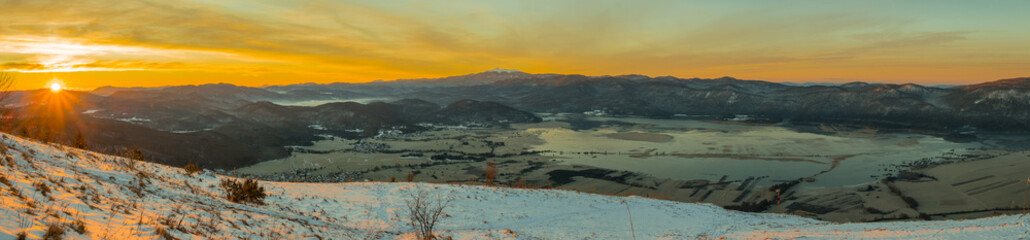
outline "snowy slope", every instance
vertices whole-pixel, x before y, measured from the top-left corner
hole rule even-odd
[[[458,239],[632,239],[670,239],[726,238],[731,239],[797,238],[812,239],[869,238],[991,239],[1028,239],[1030,216],[1005,216],[963,221],[905,222],[834,224],[789,215],[740,213],[724,210],[713,205],[681,203],[636,197],[618,197],[554,190],[526,190],[453,185],[397,183],[358,183],[324,184],[261,182],[272,195],[264,200],[266,205],[238,204],[225,201],[217,185],[224,176],[201,172],[193,176],[185,175],[181,169],[146,163],[53,145],[47,145],[3,134],[2,141],[7,147],[5,156],[0,161],[0,202],[0,239],[14,239],[16,234],[25,232],[31,240],[43,235],[48,225],[56,224],[65,230],[64,237],[68,239],[159,239],[158,231],[184,239],[411,239],[415,236],[406,220],[405,202],[412,190],[425,189],[453,199],[439,228],[441,234]],[[630,206],[635,231],[631,231],[626,205]],[[77,222],[86,228],[81,234],[75,230]],[[50,189],[48,194],[41,193],[42,185]]]

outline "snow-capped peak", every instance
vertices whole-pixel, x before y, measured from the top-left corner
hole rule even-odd
[[[494,73],[521,73],[522,71],[512,69],[508,69],[496,68],[485,72]]]

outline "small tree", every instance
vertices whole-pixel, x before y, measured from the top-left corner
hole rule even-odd
[[[248,202],[258,204],[263,204],[263,200],[267,195],[263,187],[261,187],[254,179],[247,179],[241,183],[238,181],[230,179],[226,179],[221,182],[221,187],[225,192],[227,200],[238,203],[243,202]]]
[[[416,174],[417,175],[416,171],[409,171],[409,172],[407,176],[407,182],[413,182],[415,178]]]
[[[138,147],[133,147],[131,148],[123,148],[120,154],[124,157],[135,160],[139,160],[140,161],[145,160],[146,157],[143,151]]]
[[[437,238],[433,233],[433,229],[439,221],[444,215],[443,211],[450,205],[450,198],[444,198],[438,195],[435,195],[424,189],[420,189],[410,193],[410,198],[406,202],[409,212],[409,220],[411,225],[415,231],[418,240],[433,240]]]
[[[7,100],[10,95],[10,89],[13,85],[14,79],[12,75],[6,72],[0,72],[0,130],[6,131],[13,127],[13,125],[8,125],[13,122],[13,119],[8,119],[14,117],[10,115],[10,111],[6,106],[5,100]]]
[[[519,177],[516,183],[515,183],[513,187],[518,188],[527,188],[527,184],[525,180],[521,177]]]
[[[73,141],[73,147],[85,150],[89,149],[88,148],[88,146],[84,136],[81,131],[77,131],[75,137]]]
[[[486,185],[491,186],[493,185],[493,183],[497,176],[496,163],[494,162],[488,162],[484,172],[484,176],[486,181]]]

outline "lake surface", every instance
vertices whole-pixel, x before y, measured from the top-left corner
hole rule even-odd
[[[915,134],[878,134],[866,132],[829,135],[799,132],[784,127],[726,124],[687,120],[673,120],[595,117],[588,120],[601,121],[611,120],[638,124],[632,127],[608,127],[576,131],[565,128],[531,128],[526,131],[538,135],[545,143],[534,146],[533,150],[553,151],[544,155],[560,158],[567,163],[646,173],[656,177],[687,180],[698,179],[718,180],[725,175],[730,180],[739,180],[749,177],[768,176],[764,184],[812,176],[815,181],[805,185],[812,187],[831,187],[862,184],[880,179],[890,164],[899,164],[942,155],[949,152],[962,153],[968,149],[982,147],[981,143],[955,143],[931,136]],[[611,137],[619,132],[671,136],[669,141],[644,141]],[[578,154],[581,152],[594,152],[594,154]]]
[[[278,105],[289,106],[304,106],[308,107],[317,106],[329,103],[344,102],[354,102],[363,104],[367,104],[373,102],[386,102],[398,100],[394,98],[354,98],[352,99],[344,99],[322,100],[300,101],[278,101],[273,103]]]

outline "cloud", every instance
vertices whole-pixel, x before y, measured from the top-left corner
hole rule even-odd
[[[0,71],[33,72],[71,72],[94,71],[138,71],[143,70],[156,71],[179,70],[193,70],[198,68],[195,66],[190,66],[179,63],[156,63],[137,61],[104,60],[85,63],[63,64],[56,66],[47,66],[46,64],[25,62],[10,62],[0,64]]]
[[[807,69],[845,65],[870,66],[871,58],[909,59],[907,64],[948,59],[952,65],[967,60],[953,56],[1002,54],[1010,65],[1022,58],[1011,57],[1011,51],[981,40],[998,35],[939,23],[946,15],[934,16],[897,10],[850,6],[844,3],[798,2],[729,2],[657,0],[643,4],[637,2],[600,0],[582,1],[372,1],[318,0],[297,2],[268,0],[244,1],[139,0],[47,1],[0,0],[0,64],[21,71],[197,71],[246,75],[290,73],[293,80],[348,81],[454,75],[498,67],[540,71],[593,74],[639,73],[656,75],[717,76],[783,71],[777,68],[802,66]]]
[[[99,44],[81,39],[72,39],[57,37],[20,36],[0,36],[0,54],[4,54],[14,61],[1,62],[4,70],[28,72],[56,72],[101,71],[149,70],[160,70],[175,67],[182,70],[183,65],[178,61],[184,59],[203,59],[207,61],[221,59],[232,59],[233,55],[215,52],[153,48],[108,44]]]
[[[32,71],[45,70],[46,68],[44,65],[36,63],[18,62],[10,62],[6,63],[0,64],[0,71]]]
[[[916,50],[930,48],[945,44],[966,40],[972,32],[964,31],[955,31],[951,32],[928,32],[910,33],[888,32],[870,33],[853,35],[853,38],[862,42],[859,46],[852,47],[828,53],[818,54],[812,59],[848,59],[860,56],[869,55],[897,54],[897,51]]]

